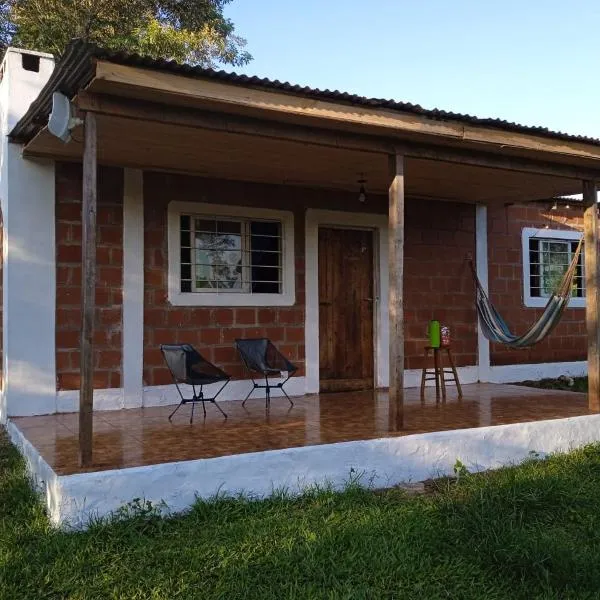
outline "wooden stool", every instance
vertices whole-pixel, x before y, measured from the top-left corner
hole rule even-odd
[[[422,371],[420,395],[424,401],[426,381],[435,379],[436,393],[436,401],[438,401],[440,396],[440,386],[443,400],[446,400],[446,388],[445,383],[453,379],[456,385],[458,393],[458,399],[462,398],[462,390],[452,355],[450,346],[435,347],[427,346],[424,349],[424,365]],[[451,369],[444,369],[441,358],[441,351],[446,351],[448,361]],[[433,352],[434,364],[433,370],[427,368],[430,350]],[[451,379],[446,379],[444,375],[451,375]]]

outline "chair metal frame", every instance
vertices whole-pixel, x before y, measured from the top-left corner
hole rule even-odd
[[[267,343],[272,345],[283,358],[294,368],[287,371],[287,377],[282,381],[275,384],[270,384],[268,376],[268,371],[261,371],[253,369],[249,366],[245,357],[238,344],[238,341],[246,341],[236,339],[236,346],[246,369],[248,372],[253,384],[253,386],[241,404],[243,407],[254,391],[258,389],[265,389],[266,396],[265,401],[265,406],[270,408],[271,396],[271,389],[280,389],[293,407],[294,403],[283,387],[298,369],[298,368],[289,361],[275,346],[268,338],[257,338],[260,339],[267,339]],[[263,374],[265,379],[265,384],[257,382],[253,374],[258,372]]]
[[[232,378],[229,376],[225,379],[223,384],[212,397],[205,397],[203,388],[205,384],[196,384],[192,383],[188,384],[192,389],[193,395],[190,399],[185,397],[181,389],[178,381],[165,358],[168,367],[180,397],[181,401],[168,417],[168,420],[171,421],[176,412],[185,404],[192,404],[190,419],[190,424],[193,423],[194,411],[196,403],[202,403],[204,418],[206,418],[206,411],[205,402],[213,403],[227,420],[228,416],[216,401],[216,399]],[[199,356],[202,356],[196,349],[192,347]],[[161,345],[161,351],[164,355],[163,345]],[[209,361],[201,357],[208,363]],[[199,385],[199,391],[196,390]],[[186,344],[182,344],[184,347]]]

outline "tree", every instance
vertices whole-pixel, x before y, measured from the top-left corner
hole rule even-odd
[[[221,63],[237,66],[247,64],[252,56],[244,49],[246,41],[235,34],[234,24],[223,15],[223,8],[232,0],[0,0],[0,44],[10,44],[25,48],[48,52],[60,56],[71,39],[80,38],[112,50],[123,50],[153,57],[171,59],[212,68]]]

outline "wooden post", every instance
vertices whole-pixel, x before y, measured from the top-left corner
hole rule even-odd
[[[583,201],[585,206],[584,219],[584,243],[586,287],[586,325],[588,337],[588,401],[590,411],[600,412],[600,333],[599,310],[599,292],[598,288],[600,284],[598,252],[598,223],[597,186],[595,180],[583,180]]]
[[[93,343],[95,308],[96,268],[96,223],[97,201],[97,142],[96,117],[94,113],[88,111],[85,115],[85,134],[83,158],[83,192],[82,215],[82,313],[80,363],[79,447],[80,466],[89,466],[92,462],[93,419]]]
[[[390,362],[389,375],[389,398],[395,403],[398,410],[397,422],[403,422],[404,376],[404,329],[403,296],[404,231],[404,156],[400,154],[390,155],[390,175],[392,179],[389,191],[389,334],[389,358]]]

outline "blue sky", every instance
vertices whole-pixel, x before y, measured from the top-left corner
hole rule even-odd
[[[233,0],[225,12],[236,24],[236,31],[246,39],[254,60],[246,67],[236,71],[322,88],[337,89],[369,96],[389,98],[485,117],[497,117],[531,125],[540,125],[570,133],[600,137],[600,2],[595,0],[289,0]]]

